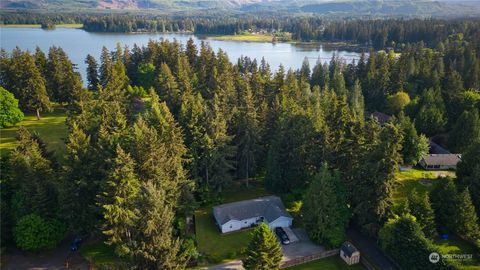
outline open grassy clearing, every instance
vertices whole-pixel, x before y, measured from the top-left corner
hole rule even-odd
[[[98,267],[104,265],[111,265],[119,261],[118,257],[115,254],[113,247],[106,245],[103,241],[99,240],[91,243],[85,243],[79,250],[81,255],[88,261],[94,265]]]
[[[272,42],[273,40],[273,36],[268,34],[239,34],[237,35],[212,36],[207,39],[215,40],[228,41],[236,41],[257,42]]]
[[[22,122],[18,123],[16,126],[2,129],[0,129],[0,154],[2,155],[16,147],[16,132],[20,126],[24,126],[31,132],[37,132],[47,145],[47,149],[56,153],[57,157],[62,157],[65,152],[65,140],[67,136],[67,127],[65,123],[66,117],[66,110],[62,107],[56,106],[53,112],[49,113],[43,113],[41,119],[37,120],[33,114],[27,114]]]
[[[446,175],[450,176],[455,177],[455,173],[452,171],[426,171],[413,168],[407,171],[398,172],[396,176],[398,186],[397,186],[393,195],[394,204],[397,206],[403,202],[414,189],[419,193],[423,193],[431,191],[434,187],[439,175]]]
[[[447,254],[472,254],[474,255],[472,259],[467,259],[463,261],[458,260],[449,261],[459,269],[468,270],[480,269],[480,258],[474,256],[478,253],[473,245],[459,238],[455,237],[451,237],[450,239],[437,239],[433,242],[437,247],[442,255]]]
[[[336,255],[337,256],[333,256],[315,261],[287,268],[287,269],[292,270],[316,270],[320,269],[325,270],[364,270],[365,268],[360,264],[349,266],[338,256]]]
[[[39,24],[0,24],[0,28],[41,28],[41,25]],[[82,28],[83,26],[83,24],[58,24],[54,26],[57,28]]]

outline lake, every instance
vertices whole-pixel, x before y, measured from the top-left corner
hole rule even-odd
[[[87,32],[81,29],[59,28],[52,30],[46,30],[35,28],[0,28],[0,43],[2,48],[6,49],[9,53],[17,46],[24,50],[34,51],[37,45],[47,54],[48,48],[53,45],[62,47],[69,56],[73,63],[77,65],[83,80],[86,72],[85,58],[89,53],[99,60],[101,50],[104,45],[110,50],[115,49],[117,43],[131,47],[135,44],[141,46],[147,44],[150,39],[175,39],[184,44],[191,38],[199,45],[203,39],[191,34],[137,33],[133,34],[123,33],[95,33]],[[306,44],[298,43],[266,43],[231,41],[207,40],[215,52],[220,48],[227,53],[232,62],[236,62],[239,57],[246,56],[256,58],[259,62],[263,56],[270,65],[272,70],[276,70],[281,63],[287,68],[296,69],[300,68],[305,57],[309,59],[312,68],[319,58],[323,63],[329,61],[334,54],[348,62],[360,57],[359,53],[346,51],[324,46],[320,43],[310,43]]]

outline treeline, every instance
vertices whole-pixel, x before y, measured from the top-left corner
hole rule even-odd
[[[71,14],[5,13],[0,16],[3,24],[34,23],[40,24],[77,23],[83,23],[85,31],[100,32],[192,32],[198,34],[231,35],[251,30],[255,31],[260,29],[272,32],[287,32],[292,33],[292,39],[300,41],[346,41],[371,46],[376,49],[391,48],[402,50],[405,44],[423,42],[430,48],[434,48],[450,36],[461,33],[465,39],[473,44],[477,51],[480,51],[480,21],[472,19],[457,20],[423,19],[395,19],[361,20],[355,19],[338,21],[315,16],[306,16],[296,17],[285,15],[274,16],[268,15],[251,15],[240,17],[213,16],[181,17],[166,17],[150,15],[133,15]]]
[[[23,249],[36,250],[53,246],[64,232],[91,232],[104,235],[127,264],[146,269],[182,269],[189,260],[199,259],[193,240],[187,233],[185,220],[197,206],[217,203],[222,191],[234,181],[261,177],[269,190],[292,200],[305,200],[305,225],[313,240],[327,246],[338,246],[345,238],[345,228],[352,221],[370,235],[379,236],[382,245],[405,269],[428,263],[424,255],[436,251],[431,239],[438,233],[451,233],[473,243],[479,239],[480,189],[478,189],[480,145],[480,62],[473,45],[456,35],[448,37],[438,49],[429,49],[420,44],[406,46],[402,54],[375,52],[363,56],[358,63],[347,64],[336,57],[327,64],[318,63],[312,70],[306,60],[299,71],[287,70],[281,66],[273,74],[267,62],[241,58],[234,65],[222,50],[215,52],[204,42],[198,48],[191,39],[184,45],[174,41],[150,41],[146,47],[119,47],[111,52],[104,48],[99,60],[90,56],[86,57],[88,89],[83,89],[73,66],[60,48],[52,48],[46,57],[38,48],[34,55],[17,49],[9,54],[2,50],[0,62],[0,85],[13,93],[24,110],[40,112],[49,108],[52,101],[67,104],[69,132],[64,159],[60,161],[47,151],[44,142],[36,135],[20,128],[17,147],[2,163],[2,221],[2,241],[11,241]],[[465,154],[459,169],[459,181],[443,183],[431,200],[433,210],[433,234],[426,230],[413,197],[412,203],[401,211],[393,211],[393,193],[396,189],[395,174],[400,163],[415,165],[428,150],[427,137],[439,133],[450,134],[448,143],[452,151]],[[48,242],[24,240],[33,238],[28,228],[41,226],[55,227],[58,234],[49,233]],[[377,110],[388,112],[395,117],[383,127],[369,113]],[[448,208],[438,198],[449,197],[441,194],[454,194]],[[440,262],[436,269],[447,269],[447,262]],[[403,253],[396,247],[403,247],[411,253]]]

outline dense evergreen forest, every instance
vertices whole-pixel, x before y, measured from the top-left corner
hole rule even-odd
[[[65,23],[83,23],[83,27],[86,31],[97,32],[189,32],[197,34],[218,35],[232,35],[248,31],[287,32],[292,33],[293,40],[300,41],[327,41],[332,42],[343,41],[372,46],[377,49],[394,48],[399,51],[403,49],[405,44],[423,41],[429,48],[434,48],[453,34],[461,33],[467,41],[474,42],[473,46],[479,51],[480,30],[480,21],[473,19],[469,20],[413,19],[354,19],[338,21],[317,16],[297,16],[281,15],[277,16],[265,15],[251,15],[239,17],[208,16],[202,17],[168,17],[140,15],[111,15],[77,14],[5,13],[0,15],[0,20],[5,24],[40,24],[45,25]]]
[[[2,245],[15,245],[22,249],[34,251],[53,247],[68,233],[87,232],[105,237],[125,263],[141,269],[183,269],[189,261],[196,261],[195,240],[186,234],[185,217],[190,217],[196,207],[218,202],[218,195],[234,181],[262,179],[268,190],[294,200],[307,198],[304,208],[309,217],[328,216],[331,220],[307,219],[305,225],[312,239],[326,246],[337,247],[345,238],[345,230],[349,224],[356,224],[366,233],[379,239],[383,248],[404,268],[452,269],[448,263],[429,264],[424,255],[436,250],[431,241],[438,234],[451,233],[479,246],[480,232],[478,218],[480,211],[480,68],[478,22],[412,21],[330,22],[320,36],[307,29],[320,29],[321,20],[297,20],[279,25],[247,23],[236,27],[271,27],[293,32],[299,39],[339,39],[366,42],[379,33],[388,33],[376,47],[388,46],[390,42],[406,43],[400,55],[391,50],[364,54],[357,63],[347,64],[338,58],[310,67],[306,59],[300,70],[286,70],[281,65],[275,73],[266,61],[241,57],[234,65],[222,50],[214,52],[206,42],[197,48],[191,39],[186,45],[165,40],[151,41],[144,47],[118,47],[113,52],[103,48],[101,59],[86,56],[88,89],[83,88],[80,76],[61,47],[53,47],[48,50],[0,52],[0,85],[13,94],[23,112],[35,112],[39,118],[56,103],[68,109],[66,151],[62,159],[47,150],[42,138],[24,128],[18,129],[18,147],[2,159],[1,189],[2,211]],[[394,174],[400,164],[415,165],[428,150],[428,137],[440,134],[449,139],[445,143],[452,152],[464,154],[457,172],[458,180],[443,179],[429,198],[413,194],[403,209],[394,211],[392,195],[396,187]],[[218,21],[200,20],[180,26],[206,32],[222,24]],[[395,116],[382,127],[370,114],[376,110]],[[85,18],[84,27],[88,29],[110,18]],[[30,228],[41,228],[34,234],[41,235],[41,240],[32,240]],[[316,200],[335,202],[327,207],[317,207]],[[110,30],[105,22],[102,32]],[[417,245],[407,245],[412,238]]]

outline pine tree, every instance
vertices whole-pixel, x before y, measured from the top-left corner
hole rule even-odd
[[[282,258],[282,249],[279,242],[274,234],[266,224],[263,223],[253,232],[252,239],[247,248],[245,255],[245,259],[242,260],[243,266],[246,270],[272,270],[279,269]]]
[[[422,156],[428,154],[429,148],[429,143],[427,138],[422,134],[418,135],[414,125],[411,121],[409,117],[404,115],[402,111],[399,117],[399,125],[402,132],[404,138],[401,152],[402,154],[404,164],[416,165],[420,160]]]
[[[205,174],[204,178],[207,185],[211,185],[219,192],[221,192],[224,186],[228,185],[232,178],[232,172],[234,169],[234,159],[236,151],[236,147],[232,143],[233,136],[228,134],[226,118],[222,112],[220,106],[220,99],[215,94],[212,106],[207,117],[207,134],[211,141],[205,149]]]
[[[346,229],[349,219],[349,211],[347,207],[346,196],[346,192],[338,172],[330,173],[325,163],[321,168],[319,173],[314,176],[306,193],[302,210],[304,217],[305,226],[310,237],[314,241],[328,247],[337,247],[345,240],[346,234]]]
[[[158,94],[162,100],[166,101],[171,111],[176,115],[177,115],[180,109],[181,103],[181,94],[177,83],[175,78],[172,73],[168,65],[163,62],[160,67],[160,71],[156,81],[156,90]]]
[[[404,269],[453,269],[448,263],[442,260],[435,264],[433,264],[427,259],[432,252],[439,252],[430,240],[426,238],[422,231],[421,227],[416,221],[415,217],[408,215],[389,220],[381,230],[379,234],[380,244],[381,248],[388,254]]]
[[[448,143],[451,151],[453,151],[456,153],[463,153],[472,145],[480,142],[480,115],[478,109],[474,109],[471,111],[464,111],[457,120],[452,130],[449,135]]]
[[[472,200],[477,212],[477,216],[480,216],[480,142],[470,146],[468,150],[462,155],[462,161],[457,164],[457,179],[456,183],[461,189],[468,188],[471,194]]]
[[[77,124],[74,120],[72,122],[69,135],[66,142],[66,154],[64,168],[64,178],[63,187],[61,195],[61,208],[64,214],[64,218],[72,231],[77,232],[84,230],[89,230],[93,229],[96,223],[97,207],[95,204],[97,194],[99,194],[99,184],[96,180],[94,166],[95,168],[95,156],[91,147],[91,136],[87,135]]]
[[[38,142],[24,127],[20,127],[17,136],[18,145],[10,155],[9,159],[11,171],[11,177],[16,180],[14,184],[15,189],[23,200],[23,209],[29,213],[34,213],[43,217],[53,217],[57,206],[57,192],[54,184],[55,176],[55,172],[52,167],[52,163],[45,155]]]
[[[129,248],[134,266],[139,269],[157,269],[176,270],[184,269],[190,257],[181,250],[181,241],[173,235],[173,227],[174,213],[171,206],[166,200],[166,196],[165,191],[152,182],[147,182],[142,185],[142,191],[138,200],[137,209],[141,218],[136,222],[134,231],[132,229],[132,244]]]
[[[435,220],[435,215],[432,207],[427,193],[423,194],[418,194],[415,190],[408,195],[407,204],[411,214],[416,217],[417,222],[421,227],[423,232],[427,238],[434,239],[437,235]]]
[[[123,150],[120,146],[117,146],[116,155],[112,168],[109,174],[108,179],[101,195],[101,206],[103,209],[103,214],[104,222],[102,230],[104,234],[108,237],[107,243],[115,246],[116,252],[119,256],[131,254],[132,240],[134,227],[140,217],[139,209],[137,209],[136,201],[140,190],[140,184],[138,178],[134,172],[135,164],[130,155]]]
[[[239,162],[237,166],[238,175],[247,179],[247,187],[248,185],[248,180],[255,171],[257,164],[256,153],[259,146],[259,125],[257,113],[255,106],[251,89],[248,83],[241,81],[240,84],[243,91],[240,95],[240,102],[238,119],[236,140],[237,144],[237,159]]]
[[[38,120],[40,120],[40,111],[51,111],[51,106],[49,98],[46,89],[45,85],[45,81],[35,64],[33,57],[27,52],[22,55],[21,60],[21,66],[16,68],[21,68],[19,82],[19,88],[15,90],[17,93],[21,93],[19,97],[21,107],[26,110],[36,111],[36,115]]]
[[[35,64],[40,72],[41,72],[42,76],[44,76],[45,80],[47,80],[47,75],[46,71],[47,67],[47,59],[45,53],[37,46],[34,54]]]
[[[448,178],[438,180],[440,181],[430,193],[430,198],[435,214],[435,220],[440,234],[444,233],[455,232],[456,226],[455,216],[458,210],[456,205],[457,205],[458,192],[452,180]]]
[[[365,111],[364,98],[362,92],[360,81],[357,79],[354,84],[353,89],[350,94],[349,101],[350,107],[354,116],[357,121],[363,124],[364,124],[365,120]]]
[[[459,235],[464,238],[472,241],[476,241],[480,239],[480,230],[479,219],[476,213],[475,208],[472,202],[470,195],[469,189],[467,188],[458,194],[455,219],[456,224],[456,228],[455,232]]]
[[[99,75],[100,73],[99,78],[100,83],[103,87],[107,87],[106,86],[111,75],[110,75],[112,67],[112,59],[110,53],[106,47],[103,47],[102,50],[100,58],[101,66],[100,64]]]
[[[424,134],[429,135],[433,135],[439,132],[443,131],[446,124],[445,106],[442,98],[440,93],[438,89],[430,89],[424,91],[421,97],[419,108],[417,114],[415,118],[415,124],[418,131]]]
[[[375,235],[380,225],[390,213],[392,205],[392,198],[395,182],[395,173],[401,158],[400,154],[403,137],[398,127],[391,123],[387,123],[381,131],[378,144],[373,146],[372,150],[367,156],[366,163],[362,170],[366,174],[362,176],[361,189],[354,191],[361,195],[361,200],[356,206],[354,210],[358,223],[362,226],[365,231],[371,235]]]
[[[94,57],[89,54],[88,54],[85,60],[85,62],[87,65],[87,75],[88,89],[91,91],[96,91],[98,90],[98,86],[100,82],[98,72],[98,64]]]

